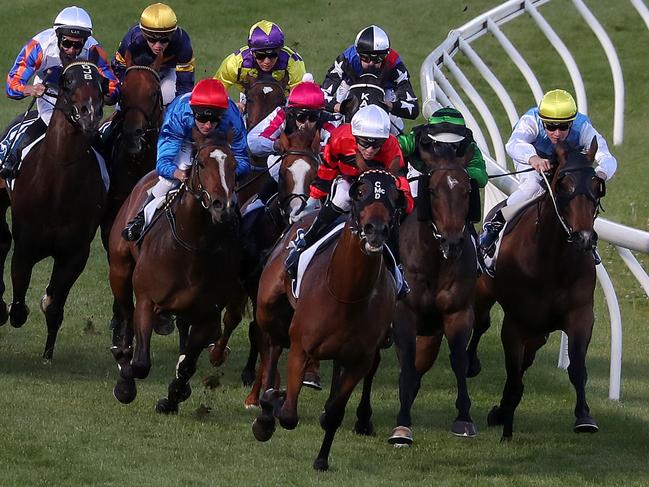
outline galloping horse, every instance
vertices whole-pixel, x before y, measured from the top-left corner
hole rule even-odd
[[[188,179],[151,224],[140,245],[121,238],[121,229],[137,212],[145,191],[155,183],[157,176],[152,173],[140,181],[118,214],[110,236],[110,283],[123,323],[121,343],[112,349],[119,366],[120,376],[114,390],[115,397],[122,403],[132,402],[136,395],[135,379],[147,378],[151,365],[150,350],[151,333],[162,313],[173,313],[182,321],[191,325],[188,335],[181,337],[180,350],[175,379],[170,383],[168,396],[159,400],[155,410],[162,413],[177,412],[179,403],[187,399],[192,392],[188,382],[196,369],[196,363],[202,350],[217,339],[220,333],[221,310],[240,292],[238,284],[240,259],[237,233],[238,221],[234,189],[236,163],[226,140],[212,140],[201,135],[195,127],[193,135],[197,148]],[[135,309],[133,303],[133,291],[136,299]]]
[[[43,357],[51,361],[58,332],[64,317],[64,306],[71,288],[85,267],[89,255],[90,245],[98,227],[106,202],[106,189],[97,159],[91,144],[95,138],[102,115],[103,95],[107,89],[107,83],[94,64],[87,62],[73,62],[66,67],[59,80],[59,95],[44,139],[28,153],[20,167],[20,174],[9,191],[12,210],[12,231],[14,239],[14,250],[11,269],[13,289],[13,299],[9,312],[10,324],[18,328],[26,322],[29,311],[25,301],[33,266],[46,257],[53,257],[54,263],[49,283],[41,302],[41,309],[45,314],[48,331]],[[8,233],[2,232],[3,241]]]
[[[371,381],[379,359],[379,348],[385,339],[392,321],[396,299],[395,281],[384,260],[384,246],[393,225],[398,224],[399,215],[405,206],[405,197],[397,188],[396,178],[382,169],[363,172],[350,189],[352,204],[351,217],[336,242],[315,255],[303,277],[298,300],[294,298],[284,267],[287,246],[297,229],[287,234],[275,248],[261,276],[257,302],[257,322],[270,338],[273,346],[262,351],[264,372],[263,379],[267,389],[261,401],[262,412],[253,425],[253,433],[258,440],[267,441],[273,435],[276,416],[284,428],[293,429],[298,425],[297,403],[308,359],[335,360],[330,394],[320,419],[325,435],[320,451],[313,465],[316,470],[328,470],[328,458],[335,433],[342,421],[346,405],[356,384],[365,377],[364,391]],[[287,392],[273,389],[280,349],[289,345]],[[364,434],[372,434],[371,409],[368,401],[361,403],[357,411],[356,432]]]
[[[280,137],[280,154],[276,163],[280,164],[279,173],[278,195],[270,201],[267,210],[259,209],[260,216],[254,219],[249,228],[244,227],[242,234],[244,252],[243,279],[246,291],[253,304],[253,317],[256,306],[257,292],[260,276],[267,257],[272,248],[288,225],[295,222],[297,216],[305,207],[311,181],[315,178],[319,164],[320,138],[320,131],[315,129],[297,130],[288,136],[283,132]],[[247,361],[241,375],[244,385],[250,385],[254,381],[256,361],[258,353],[257,334],[257,326],[254,320],[249,325],[250,349]],[[223,334],[212,351],[211,359],[214,364],[221,364],[225,359],[224,353],[231,334],[237,324],[236,320],[228,320],[229,326],[224,327]],[[247,399],[246,406],[257,405],[258,392],[250,404]],[[244,305],[248,300],[243,300]]]
[[[162,54],[149,66],[134,64],[129,53],[127,53],[126,62],[127,67],[121,87],[120,110],[116,111],[112,123],[117,125],[111,138],[114,141],[108,149],[108,155],[111,179],[111,185],[108,196],[106,213],[101,224],[101,233],[104,246],[108,250],[108,240],[113,222],[119,210],[137,182],[155,167],[157,150],[157,140],[163,117],[159,70],[162,59]]]
[[[470,401],[466,381],[467,358],[466,351],[474,320],[473,306],[477,269],[475,248],[471,238],[468,217],[471,186],[467,166],[473,155],[472,151],[461,158],[456,156],[456,148],[453,144],[434,143],[427,136],[421,136],[418,143],[419,153],[428,170],[419,179],[419,192],[417,200],[417,211],[408,216],[401,226],[400,233],[401,259],[411,291],[405,299],[398,302],[393,328],[393,337],[401,367],[399,383],[400,410],[397,419],[397,425],[388,441],[394,444],[412,444],[410,411],[420,386],[422,375],[432,367],[437,357],[443,336],[447,338],[450,350],[450,362],[457,381],[457,398],[455,403],[458,413],[451,430],[454,435],[475,437],[475,427],[470,415]]]
[[[545,344],[551,331],[562,330],[568,335],[570,364],[568,368],[569,378],[576,391],[574,432],[597,432],[598,426],[591,417],[585,394],[587,376],[585,360],[594,322],[594,291],[596,275],[592,249],[598,238],[592,226],[605,192],[605,185],[595,174],[592,164],[597,147],[595,138],[586,155],[561,143],[556,148],[557,166],[546,194],[538,203],[527,208],[514,228],[503,236],[495,268],[495,279],[483,274],[478,282],[475,310],[476,316],[475,330],[469,347],[470,371],[473,376],[480,371],[477,348],[480,337],[490,326],[490,309],[496,300],[502,306],[504,313],[501,335],[504,351],[507,376],[500,405],[493,408],[488,416],[488,425],[503,425],[502,440],[512,440],[514,412],[523,395],[523,374],[533,362],[538,349]]]

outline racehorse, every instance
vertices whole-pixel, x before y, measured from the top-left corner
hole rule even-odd
[[[481,370],[476,350],[480,337],[490,326],[489,311],[496,300],[504,311],[501,335],[505,356],[507,377],[499,407],[495,406],[488,415],[488,425],[503,425],[502,440],[512,440],[514,412],[523,395],[523,374],[533,362],[538,349],[544,345],[552,331],[562,330],[568,335],[570,364],[568,368],[569,378],[576,391],[574,432],[597,432],[598,426],[591,417],[585,394],[587,375],[585,360],[594,322],[593,304],[596,275],[593,255],[591,251],[597,240],[593,225],[600,206],[600,198],[605,195],[605,185],[595,174],[592,163],[598,147],[594,138],[588,152],[584,154],[561,143],[556,146],[556,166],[547,192],[537,204],[527,207],[511,231],[504,230],[493,278],[483,273],[478,282],[475,308],[476,318],[474,334],[469,347],[470,375],[475,375]]]
[[[473,307],[477,268],[476,252],[471,236],[469,217],[469,200],[472,187],[466,168],[473,155],[472,150],[461,157],[456,157],[456,145],[436,142],[422,134],[418,141],[418,150],[427,171],[419,178],[417,210],[408,216],[400,228],[401,261],[412,292],[398,302],[393,327],[393,337],[401,368],[399,383],[400,410],[397,419],[397,425],[388,441],[394,444],[412,444],[412,439],[410,410],[418,392],[423,374],[431,368],[436,360],[443,336],[447,339],[450,351],[450,362],[457,381],[457,396],[455,404],[459,412],[450,430],[457,436],[474,437],[476,432],[470,413],[470,401],[466,381],[467,358],[466,349],[471,333],[474,317]]]
[[[70,63],[63,71],[59,79],[59,94],[44,139],[28,153],[21,165],[19,177],[15,179],[13,188],[9,190],[12,212],[12,228],[14,247],[11,269],[13,300],[9,310],[11,326],[20,327],[26,322],[29,312],[25,299],[34,264],[47,257],[53,257],[54,261],[51,277],[40,305],[45,315],[48,330],[43,359],[52,360],[56,338],[64,316],[64,307],[70,290],[85,267],[89,255],[90,245],[97,229],[106,204],[106,189],[98,162],[91,144],[95,138],[102,115],[104,94],[108,89],[108,83],[93,63],[84,61]],[[6,241],[1,246],[4,263]],[[6,231],[1,231],[3,241],[8,235]]]
[[[115,125],[111,130],[111,143],[107,150],[111,180],[106,212],[101,224],[101,234],[104,247],[108,250],[108,240],[112,224],[119,210],[137,182],[155,167],[157,150],[157,140],[163,118],[162,97],[159,70],[163,59],[162,53],[149,65],[142,65],[134,63],[129,52],[126,56],[126,68],[123,81],[121,85],[120,110],[116,111],[111,123]]]
[[[257,289],[262,268],[271,249],[288,225],[295,222],[299,214],[305,207],[311,181],[315,178],[319,164],[320,138],[320,131],[315,129],[295,130],[290,136],[282,133],[280,137],[280,154],[274,163],[279,165],[278,195],[270,201],[267,209],[259,209],[256,214],[245,218],[242,233],[244,257],[243,270],[243,279],[247,295],[253,303],[253,317],[256,304]],[[257,326],[254,320],[249,325],[250,349],[247,362],[241,374],[244,385],[250,385],[254,380],[258,351],[257,338]],[[224,362],[227,344],[237,322],[236,320],[227,320],[232,326],[224,326],[223,334],[211,352],[211,362],[219,365]],[[257,394],[252,404],[245,403],[248,406],[257,405]],[[240,302],[245,305],[247,298]]]
[[[363,172],[350,189],[352,200],[351,217],[334,243],[314,256],[303,277],[299,297],[295,300],[284,267],[287,245],[296,232],[291,230],[275,247],[262,274],[258,293],[256,318],[258,324],[270,337],[272,349],[262,349],[263,377],[266,389],[261,401],[262,411],[253,425],[253,433],[258,441],[267,441],[273,435],[276,416],[284,428],[293,429],[298,425],[297,402],[308,360],[334,360],[334,369],[330,394],[320,419],[325,435],[320,451],[313,465],[316,470],[328,470],[328,458],[335,433],[342,421],[346,405],[356,384],[364,378],[366,384],[371,381],[378,362],[379,348],[385,339],[392,321],[396,299],[396,283],[384,260],[384,247],[393,225],[398,224],[399,215],[405,206],[405,197],[397,188],[396,179],[383,169]],[[289,346],[287,388],[286,392],[273,389],[279,354],[284,346]],[[357,414],[356,432],[364,434],[372,434],[370,401],[361,402]]]
[[[192,326],[186,335],[181,332],[180,350],[175,379],[169,385],[168,396],[160,399],[155,408],[162,413],[177,412],[179,403],[187,399],[191,393],[189,381],[196,369],[196,363],[202,350],[217,339],[220,333],[221,310],[240,293],[238,283],[240,258],[237,232],[238,220],[234,187],[236,162],[230,150],[228,141],[208,139],[195,128],[193,133],[196,149],[188,179],[149,226],[140,243],[128,242],[121,237],[121,229],[137,212],[145,191],[155,183],[157,177],[154,172],[141,180],[118,213],[110,237],[110,284],[123,321],[121,343],[112,349],[119,366],[120,375],[114,390],[115,397],[122,403],[132,402],[136,395],[135,379],[144,379],[151,368],[150,341],[153,328],[159,324],[161,313],[171,313]],[[133,292],[137,300],[133,307]]]
[[[389,113],[385,104],[385,91],[381,86],[382,79],[374,73],[362,73],[359,77],[357,82],[350,86],[346,98],[341,103],[340,112],[344,118],[344,123],[350,123],[353,116],[360,108],[369,105],[376,105],[384,109]]]

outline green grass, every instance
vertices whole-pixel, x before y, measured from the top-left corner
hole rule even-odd
[[[326,394],[305,390],[300,399],[301,423],[295,431],[278,430],[270,443],[256,443],[249,429],[255,414],[241,407],[247,391],[239,385],[238,375],[244,361],[246,335],[242,327],[232,340],[233,355],[222,371],[214,371],[203,356],[193,384],[194,393],[177,416],[161,417],[152,411],[156,400],[164,395],[176,362],[177,336],[154,337],[151,377],[138,383],[138,398],[129,406],[120,405],[111,395],[117,372],[109,350],[110,292],[104,253],[96,240],[88,266],[72,291],[52,364],[41,364],[46,328],[37,306],[47,282],[51,263],[37,265],[27,301],[33,312],[23,329],[0,328],[0,485],[305,485],[309,484],[376,485],[414,484],[419,485],[644,485],[648,474],[649,420],[645,323],[649,317],[647,298],[610,246],[601,245],[604,261],[616,285],[624,319],[624,349],[622,402],[608,401],[609,324],[601,292],[597,290],[597,321],[589,355],[588,402],[602,430],[597,435],[579,436],[572,433],[574,394],[566,373],[556,368],[558,336],[554,334],[527,375],[525,395],[517,413],[513,443],[500,445],[500,429],[486,428],[486,412],[498,402],[505,377],[497,325],[485,337],[481,350],[484,372],[469,384],[479,436],[469,442],[452,437],[449,432],[454,415],[455,386],[445,344],[438,363],[426,377],[413,412],[415,447],[396,451],[384,441],[394,425],[398,405],[396,361],[393,350],[387,350],[377,378],[373,400],[377,436],[365,439],[351,434],[358,394],[354,395],[332,449],[330,472],[321,475],[310,468],[323,436],[317,421]],[[448,32],[499,2],[414,1],[398,5],[385,1],[354,5],[338,0],[311,2],[232,2],[199,0],[174,3],[180,22],[193,37],[199,78],[212,74],[223,57],[243,44],[250,24],[267,17],[283,26],[290,46],[296,46],[319,81],[332,60],[369,22],[384,26],[409,68],[418,91],[418,69],[426,54],[441,42]],[[613,148],[621,166],[605,200],[608,218],[646,230],[648,219],[644,153],[647,104],[649,33],[629,3],[588,0],[588,4],[609,31],[621,57],[627,88],[624,146]],[[594,37],[574,20],[576,14],[568,0],[555,0],[541,9],[569,45],[580,39],[580,48],[573,51],[582,68],[589,96],[590,116],[610,141],[612,129],[611,75]],[[0,3],[0,27],[4,33],[0,57],[7,71],[24,41],[47,25],[67,2],[24,0]],[[503,28],[539,74],[543,88],[568,85],[569,77],[548,44],[532,28],[532,20],[522,18]],[[119,1],[83,2],[94,18],[96,37],[112,52],[126,30],[148,3]],[[522,81],[487,35],[474,47],[504,80],[521,112],[533,103]],[[27,104],[0,99],[0,122],[6,123]],[[200,379],[221,372],[220,387],[205,391]],[[486,98],[503,128],[507,123],[494,95]],[[323,364],[322,377],[328,384],[329,364]]]

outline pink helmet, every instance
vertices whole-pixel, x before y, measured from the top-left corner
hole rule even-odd
[[[319,85],[313,82],[304,81],[296,85],[290,93],[288,99],[288,107],[292,108],[309,109],[313,109],[320,110],[325,108],[325,100],[324,95]]]

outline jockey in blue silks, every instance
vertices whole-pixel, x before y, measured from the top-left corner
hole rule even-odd
[[[158,141],[156,170],[160,179],[149,191],[148,198],[139,212],[123,231],[122,235],[126,240],[133,241],[138,240],[159,204],[164,201],[169,191],[188,179],[191,166],[192,146],[192,131],[195,126],[202,134],[207,135],[212,131],[226,134],[230,129],[232,133],[231,150],[237,163],[236,170],[237,179],[244,177],[250,170],[247,141],[247,134],[242,116],[235,103],[229,99],[224,86],[218,79],[205,79],[198,82],[191,93],[177,97],[167,110]]]

